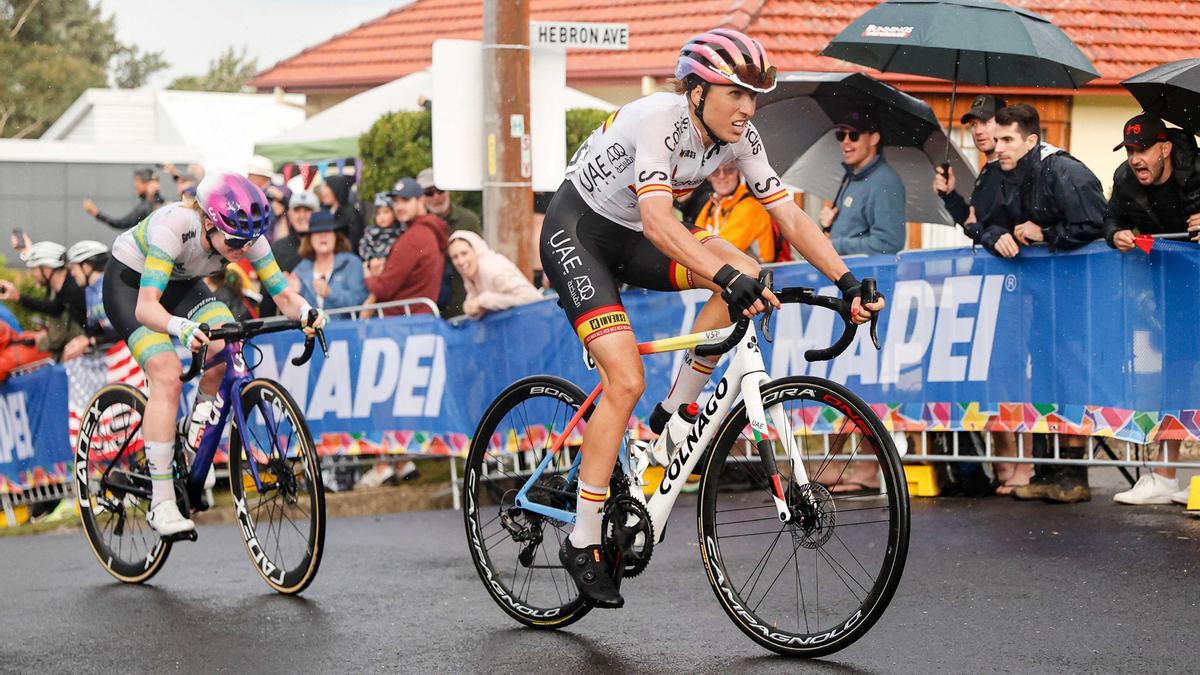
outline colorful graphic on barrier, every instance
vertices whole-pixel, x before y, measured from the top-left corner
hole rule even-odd
[[[772,376],[813,374],[847,384],[873,405],[889,429],[903,431],[986,430],[1097,435],[1140,443],[1168,439],[1200,439],[1200,332],[1194,328],[1200,308],[1200,246],[1160,240],[1149,254],[1119,254],[1100,242],[1068,254],[1026,250],[1012,261],[961,248],[852,259],[849,264],[858,276],[875,276],[890,302],[880,324],[882,350],[874,350],[864,329],[844,355],[831,362],[806,363],[803,351],[832,343],[841,324],[830,311],[788,305],[775,316],[775,342],[761,345]],[[301,350],[301,335],[284,333],[261,337],[247,355],[258,376],[276,378],[289,389],[305,412],[322,454],[462,454],[488,404],[508,384],[529,374],[550,373],[567,378],[588,392],[598,379],[583,363],[581,346],[560,308],[549,299],[474,321],[448,323],[429,316],[332,323],[328,330],[330,353],[297,368],[289,363]],[[635,333],[643,342],[687,332],[708,292],[694,290],[676,294],[632,291],[623,296]],[[683,355],[678,352],[646,357],[647,391],[636,413],[643,420],[668,389]],[[832,294],[833,286],[806,264],[776,267],[775,286],[813,286]],[[70,456],[39,445],[34,466],[52,467]],[[516,451],[530,438],[496,438],[491,442]],[[0,472],[16,483],[19,471],[0,461]],[[821,419],[799,427],[817,433]],[[644,422],[634,421],[634,433],[645,434]],[[45,420],[51,413],[39,407],[35,419]]]
[[[66,481],[69,474],[70,447],[68,440],[67,376],[62,366],[52,366],[39,369],[29,374],[11,377],[0,386],[0,493],[20,492],[25,488]]]

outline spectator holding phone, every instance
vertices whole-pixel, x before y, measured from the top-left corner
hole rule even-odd
[[[83,200],[83,210],[91,216],[115,229],[124,231],[136,225],[153,211],[163,204],[164,200],[159,192],[160,186],[154,168],[142,168],[134,171],[133,176],[134,190],[139,200],[130,211],[121,217],[113,217],[102,213],[90,197]]]

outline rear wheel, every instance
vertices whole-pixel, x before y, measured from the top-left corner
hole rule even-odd
[[[239,429],[236,423],[230,437],[230,485],[237,516],[247,552],[256,569],[270,587],[285,595],[302,592],[315,578],[322,558],[325,530],[324,492],[317,453],[304,417],[288,392],[272,380],[256,379],[246,384],[240,393],[244,425]]]
[[[576,585],[559,561],[559,548],[570,532],[570,524],[515,507],[514,498],[585,400],[583,392],[568,381],[548,376],[536,376],[517,381],[500,394],[487,410],[474,434],[464,470],[464,520],[472,562],[492,598],[508,615],[527,626],[558,629],[582,618],[591,608],[580,596]],[[575,489],[566,476],[571,465],[567,446],[578,446],[578,426],[528,495],[535,502],[571,512],[575,511]]]
[[[885,610],[902,576],[909,538],[909,503],[902,466],[890,435],[870,408],[846,388],[818,378],[790,377],[768,383],[761,389],[765,407],[780,406],[789,429],[781,432],[782,421],[768,415],[769,431],[785,496],[792,514],[791,522],[780,523],[772,492],[756,451],[744,406],[740,404],[726,417],[704,467],[699,504],[700,545],[709,580],[723,608],[738,627],[757,643],[780,654],[815,657],[841,650],[865,634]],[[882,487],[854,493],[838,493],[830,490],[849,475],[850,461],[877,464]],[[801,482],[799,469],[785,450],[780,436],[790,430],[809,480]]]
[[[153,577],[165,563],[172,544],[158,535],[145,520],[150,507],[151,482],[141,433],[146,397],[141,391],[128,385],[115,382],[100,389],[86,407],[81,418],[75,453],[74,473],[77,499],[85,535],[96,557],[108,573],[124,583],[141,583]]]

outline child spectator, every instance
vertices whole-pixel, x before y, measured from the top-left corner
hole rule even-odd
[[[477,320],[486,313],[536,301],[543,297],[512,262],[499,253],[492,250],[478,234],[465,230],[458,230],[449,237],[449,256],[455,268],[464,280],[466,296],[463,306],[464,313]]]
[[[428,213],[425,207],[423,191],[414,178],[402,178],[389,193],[398,222],[404,225],[403,231],[394,244],[386,260],[378,259],[363,264],[366,286],[378,303],[407,299],[426,298],[436,302],[441,285],[448,241],[448,228],[443,220]],[[397,315],[406,312],[401,306],[384,310],[384,315]],[[412,313],[429,313],[429,309],[420,304],[411,308]]]

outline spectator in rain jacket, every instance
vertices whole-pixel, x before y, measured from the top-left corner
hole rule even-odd
[[[834,131],[843,155],[845,174],[833,205],[824,207],[820,215],[821,226],[840,255],[861,254],[887,254],[899,252],[905,245],[906,223],[905,219],[906,191],[903,182],[879,152],[880,136],[876,119],[868,112],[853,111],[839,122]]]
[[[1040,118],[1036,109],[1027,104],[1017,104],[1001,109],[996,115],[997,156],[1003,176],[998,202],[983,224],[981,243],[992,253],[1005,257],[1016,257],[1021,247],[1043,242],[1053,250],[1068,250],[1080,247],[1101,237],[1107,206],[1099,180],[1086,166],[1063,150],[1041,141]]]
[[[978,150],[985,155],[986,161],[975,181],[968,203],[956,190],[956,178],[951,168],[946,168],[947,174],[943,175],[943,167],[936,167],[933,187],[948,212],[969,238],[976,244],[980,243],[982,225],[996,205],[1003,174],[996,158],[994,133],[995,129],[995,113],[1006,106],[1004,100],[996,95],[978,95],[960,121],[971,129],[973,142]]]
[[[1109,245],[1124,252],[1133,249],[1135,234],[1164,234],[1200,230],[1200,155],[1194,135],[1178,129],[1167,129],[1159,118],[1143,113],[1126,122],[1123,141],[1113,151],[1127,151],[1127,161],[1119,166],[1114,173],[1113,190],[1104,224],[1105,238]]]
[[[396,241],[386,259],[378,259],[363,264],[367,289],[374,295],[376,302],[382,303],[405,299],[426,298],[435,302],[442,283],[449,233],[446,222],[426,211],[423,192],[414,178],[402,178],[389,193],[397,220],[404,225],[404,231]],[[404,314],[404,308],[394,307],[383,311],[385,315]],[[414,313],[430,313],[430,309],[422,305],[415,305],[410,309]]]
[[[464,313],[473,318],[480,318],[489,311],[496,311],[536,301],[543,297],[515,265],[499,252],[493,251],[479,234],[466,230],[460,230],[450,234],[448,252],[453,265],[464,280],[466,295],[463,305]]]

